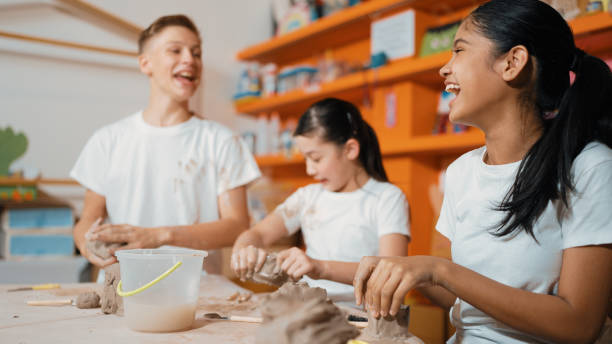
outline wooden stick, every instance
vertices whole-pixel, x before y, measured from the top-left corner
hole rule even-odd
[[[72,300],[70,299],[64,299],[62,300],[31,300],[26,302],[27,305],[32,306],[55,306],[72,305]]]
[[[246,322],[253,323],[260,323],[263,321],[261,317],[244,316],[232,315],[228,317],[230,321]]]

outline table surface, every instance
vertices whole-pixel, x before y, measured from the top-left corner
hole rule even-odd
[[[200,295],[194,324],[191,330],[169,333],[146,333],[130,330],[121,316],[103,314],[100,309],[79,309],[74,306],[28,306],[25,301],[36,300],[73,299],[81,293],[94,290],[102,290],[102,285],[93,283],[61,284],[61,289],[11,292],[6,291],[17,286],[4,284],[0,287],[0,343],[86,343],[90,344],[103,343],[184,343],[188,342],[209,343],[254,343],[256,330],[260,324],[204,319],[204,314],[214,312],[224,315],[260,316],[257,307],[258,301],[262,294],[254,294],[251,300],[239,304],[225,299],[233,293],[246,291],[219,274],[202,276],[200,288]],[[421,341],[413,337],[416,343]]]

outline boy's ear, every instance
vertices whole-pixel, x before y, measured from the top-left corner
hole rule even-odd
[[[349,138],[351,139],[347,140],[344,146],[344,149],[346,157],[350,160],[354,160],[358,159],[360,152],[360,145],[358,141],[354,138]]]
[[[512,83],[525,81],[525,77],[530,77],[526,74],[530,69],[528,65],[530,61],[530,55],[526,47],[522,45],[517,45],[509,50],[501,59],[499,62],[500,72],[503,80]]]
[[[151,63],[147,54],[143,53],[138,56],[138,60],[140,71],[144,74],[148,76],[152,76],[152,70]]]

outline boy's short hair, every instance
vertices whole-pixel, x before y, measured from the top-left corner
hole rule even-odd
[[[179,14],[180,15],[173,15],[163,16],[154,21],[151,25],[141,32],[138,41],[138,51],[140,55],[143,51],[144,47],[149,40],[160,32],[167,27],[174,26],[181,26],[186,28],[190,30],[194,33],[199,37],[199,31],[195,25],[187,16]]]

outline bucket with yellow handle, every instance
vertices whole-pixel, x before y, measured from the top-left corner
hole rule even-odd
[[[117,288],[117,293],[122,296],[125,310],[125,319],[129,328],[139,331],[152,332],[169,332],[183,330],[191,328],[193,324],[198,300],[203,259],[207,256],[207,252],[187,249],[179,248],[175,249],[138,249],[117,251],[116,255],[120,265],[121,275],[121,280]]]

